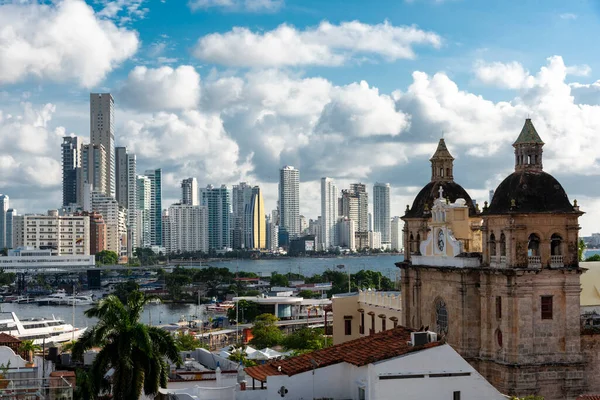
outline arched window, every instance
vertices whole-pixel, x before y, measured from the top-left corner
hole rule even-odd
[[[505,233],[501,233],[500,240],[500,255],[501,257],[505,257],[506,255],[506,238],[504,234]]]
[[[420,233],[417,234],[416,243],[416,248],[415,252],[418,254],[420,254],[420,241],[421,243]]]
[[[540,243],[540,239],[538,235],[533,233],[529,235],[528,250],[528,256],[540,256],[539,247]]]
[[[490,235],[489,244],[489,252],[491,257],[495,257],[496,255],[496,241],[495,236],[493,233]]]
[[[411,232],[409,242],[409,249],[411,254],[415,253],[415,243],[413,234]]]
[[[558,234],[556,233],[551,236],[551,255],[562,255],[562,237]]]
[[[444,169],[442,168],[440,168],[440,177],[444,177]]]
[[[448,315],[446,305],[443,299],[438,299],[435,304],[435,309],[436,323],[437,333],[443,334],[447,334],[448,330]]]
[[[446,168],[446,176],[449,177],[451,176],[450,169],[451,168]]]

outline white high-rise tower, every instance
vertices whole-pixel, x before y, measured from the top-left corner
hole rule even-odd
[[[390,183],[375,183],[373,187],[373,232],[381,232],[381,245],[388,248],[391,244],[390,209]]]
[[[195,206],[199,205],[198,189],[197,178],[191,177],[186,179],[182,180],[181,185],[181,189],[182,195],[181,200],[181,204]]]
[[[0,194],[0,251],[6,247],[10,247],[8,246],[7,229],[7,212],[9,208],[9,196]]]
[[[137,196],[137,182],[136,159],[136,154],[128,153],[126,147],[116,147],[116,199],[121,207],[126,208],[126,215],[128,234],[129,255],[131,256],[133,251],[138,247],[137,238],[135,234],[137,230],[137,218],[136,214]]]
[[[114,127],[114,100],[110,93],[90,93],[90,140],[92,145],[102,145],[106,153],[106,158],[104,164],[104,174],[107,178],[107,189],[105,194],[114,198],[116,195],[116,164]]]
[[[328,250],[330,247],[338,245],[336,224],[338,217],[338,189],[331,178],[323,177],[321,180],[321,219],[322,223],[321,228],[321,236],[318,241],[322,244],[324,250]]]
[[[299,203],[299,170],[291,166],[284,166],[280,171],[279,194],[280,221],[280,234],[287,235],[288,240],[299,236],[301,231],[300,226]],[[288,245],[288,243],[280,243],[280,245]]]

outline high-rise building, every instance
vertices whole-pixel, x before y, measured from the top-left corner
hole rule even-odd
[[[381,245],[388,248],[391,244],[390,211],[390,183],[375,183],[373,187],[373,232],[381,232]]]
[[[151,184],[151,180],[147,176],[139,175],[138,174],[136,182],[137,183],[136,194],[137,198],[136,203],[136,232],[135,232],[137,247],[146,248],[151,247],[151,223],[150,219],[152,195]]]
[[[299,170],[291,166],[285,166],[280,170],[279,193],[279,223],[280,237],[288,241],[299,236],[301,231],[300,226],[299,201]],[[289,242],[281,243],[281,240],[279,245],[287,246]]]
[[[232,189],[232,218],[231,222],[232,228],[232,245],[234,249],[246,248],[250,247],[250,243],[246,243],[248,236],[249,228],[247,227],[250,222],[246,223],[246,209],[251,205],[253,190],[252,192],[252,187],[245,182],[241,182],[237,185],[234,185]]]
[[[356,222],[356,226],[357,232],[368,232],[368,195],[366,189],[366,185],[361,183],[350,184],[350,190],[358,199],[358,213]]]
[[[331,178],[323,177],[321,180],[321,205],[322,231],[319,236],[319,240],[323,249],[327,250],[332,247],[338,245],[336,224],[338,217],[338,189]]]
[[[0,194],[0,250],[8,247],[7,244],[7,212],[9,208],[9,196],[7,195]]]
[[[132,256],[133,252],[138,245],[136,240],[137,222],[136,203],[137,205],[137,183],[136,160],[135,154],[127,153],[126,147],[116,147],[116,199],[121,207],[126,210],[126,220],[128,232],[128,256]]]
[[[402,235],[403,224],[401,219],[399,216],[395,216],[391,221],[391,250],[401,251],[403,242]]]
[[[114,100],[110,93],[90,93],[90,141],[92,145],[102,145],[106,153],[106,157],[102,168],[107,178],[107,187],[104,193],[109,196],[116,197],[116,166],[114,124]]]
[[[50,249],[53,255],[90,255],[90,220],[88,216],[78,215],[59,215],[58,210],[49,210],[47,215],[20,215],[13,218],[14,247],[32,247],[36,249]]]
[[[127,243],[127,237],[126,214],[125,210],[115,199],[100,192],[93,192],[92,199],[92,209],[102,215],[106,228],[106,250],[117,252],[120,258],[126,257],[128,248]]]
[[[351,219],[347,217],[340,217],[337,224],[339,242],[339,246],[346,248],[352,251],[356,251],[356,239],[355,222]]]
[[[252,194],[250,204],[247,206],[245,219],[248,223],[247,224],[246,247],[252,249],[266,249],[266,221],[265,216],[264,203],[261,189],[257,186],[252,188]]]
[[[63,200],[63,208],[78,202],[78,180],[79,169],[81,166],[81,152],[82,142],[80,138],[76,136],[71,136],[69,137],[64,137],[61,147],[62,159],[62,178]]]
[[[266,246],[269,251],[277,251],[279,247],[278,240],[278,226],[272,216],[267,216],[266,225],[266,237],[267,241]]]
[[[231,206],[229,190],[226,185],[222,185],[219,189],[211,185],[208,185],[207,188],[201,190],[201,201],[203,205],[208,207],[209,244],[209,248],[216,250],[226,249],[231,247],[230,234],[230,212]]]
[[[163,246],[162,240],[163,236],[162,227],[162,169],[156,169],[154,170],[148,170],[144,173],[150,180],[151,193],[150,212],[150,232],[151,246]]]
[[[73,214],[76,216],[84,216],[89,217],[90,223],[90,233],[89,238],[90,246],[90,255],[94,255],[102,251],[106,250],[107,233],[106,229],[106,225],[103,217],[100,213],[96,212],[91,212],[83,211]]]
[[[191,177],[186,179],[182,180],[181,185],[181,204],[186,205],[191,205],[195,206],[199,205],[198,194],[198,189],[197,178]]]
[[[14,238],[13,240],[14,232],[14,219],[17,215],[17,209],[9,208],[6,213],[5,223],[6,229],[6,240],[5,247],[9,249],[14,249]]]
[[[204,206],[185,204],[175,204],[169,207],[164,223],[163,229],[165,233],[165,248],[168,253],[191,252],[202,252],[207,253],[209,249],[208,216],[208,208]]]
[[[105,163],[107,155],[104,146],[100,144],[96,145],[92,144],[87,144],[82,146],[81,155],[81,166],[79,179],[77,180],[79,197],[76,203],[81,204],[85,203],[85,195],[86,185],[91,185],[92,191],[104,193],[104,194],[108,195],[109,180],[106,174]]]

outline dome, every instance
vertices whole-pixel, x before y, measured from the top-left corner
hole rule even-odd
[[[508,176],[498,187],[495,192],[491,203],[484,214],[502,214],[511,212],[528,213],[565,213],[576,212],[561,184],[551,175],[542,171],[529,171],[528,170],[515,172]],[[514,207],[510,205],[514,199]]]
[[[404,217],[415,218],[429,217],[430,214],[425,215],[425,204],[430,210],[433,205],[434,199],[439,198],[439,187],[443,187],[443,197],[448,198],[452,203],[461,198],[465,200],[469,208],[469,215],[473,217],[477,212],[469,195],[463,187],[453,181],[431,181],[420,191],[414,200],[411,208],[405,212]]]

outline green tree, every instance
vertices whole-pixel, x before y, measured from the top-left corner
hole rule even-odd
[[[303,290],[298,293],[298,297],[306,298],[307,299],[314,298],[319,296],[318,294],[312,291],[308,290]]]
[[[600,254],[595,254],[587,258],[586,259],[585,261],[587,262],[592,261],[600,261]]]
[[[244,367],[248,367],[255,366],[258,364],[253,360],[249,360],[247,357],[246,350],[245,352],[246,346],[235,349],[233,349],[228,359],[235,362],[242,363]]]
[[[2,269],[0,269],[0,285],[10,285],[14,283],[16,279],[16,274],[11,272],[7,273]]]
[[[316,329],[304,327],[285,337],[282,342],[283,347],[287,350],[317,350],[329,345],[331,339],[324,337],[324,329]]]
[[[145,395],[154,396],[158,393],[159,387],[166,387],[169,369],[166,359],[174,363],[181,363],[174,338],[166,331],[156,327],[147,326],[139,321],[145,305],[152,299],[137,291],[130,294],[125,305],[116,296],[110,295],[85,312],[87,317],[99,319],[97,324],[83,334],[73,347],[73,359],[81,360],[85,351],[94,347],[101,348],[94,361],[91,371],[94,387],[95,399],[105,376],[110,369],[115,369],[112,375],[111,389],[114,400],[138,399],[143,391]]]
[[[103,250],[103,251],[96,253],[95,258],[96,262],[101,265],[114,265],[118,264],[118,255],[116,252],[107,250]]]
[[[236,320],[236,313],[239,318],[239,322],[253,322],[259,314],[259,308],[257,303],[251,301],[243,300],[239,300],[237,307],[239,308],[236,311],[236,307],[231,308],[227,311],[227,315],[229,320]]]
[[[125,304],[129,296],[132,292],[139,291],[139,284],[132,279],[122,282],[115,285],[115,289],[113,294],[119,298]]]
[[[584,255],[586,247],[585,242],[580,237],[578,244],[578,259],[580,262],[584,261]]]
[[[33,359],[33,352],[42,350],[42,347],[38,345],[34,344],[34,340],[25,340],[20,343],[19,348],[18,348],[20,353],[24,354],[27,356],[27,360],[31,362]]]
[[[179,332],[176,337],[175,340],[176,345],[179,351],[191,351],[197,348],[206,348],[194,335],[190,334],[186,334],[182,332]]]
[[[273,286],[283,287],[287,287],[289,286],[289,282],[288,278],[284,275],[277,273],[273,273],[271,276],[270,281],[270,285]]]
[[[174,268],[173,273],[165,275],[165,285],[167,290],[171,296],[175,300],[179,300],[181,297],[183,292],[182,288],[188,285],[192,282],[192,278],[189,272],[185,268],[179,267]]]
[[[271,314],[261,314],[256,319],[253,327],[251,331],[254,338],[250,342],[250,344],[259,348],[272,347],[278,345],[282,342],[284,336],[279,327],[275,324],[278,318]]]
[[[76,384],[74,392],[74,400],[86,400],[93,399],[97,398],[97,392],[95,389],[94,383],[90,373],[82,369],[76,369]]]

